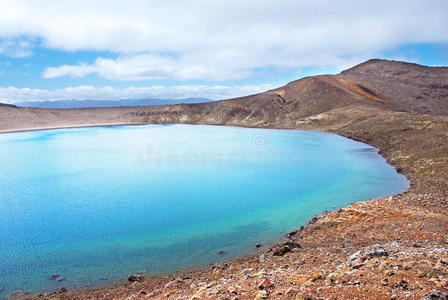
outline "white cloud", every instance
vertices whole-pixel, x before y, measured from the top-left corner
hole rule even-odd
[[[275,88],[269,84],[261,85],[246,85],[232,86],[216,85],[212,86],[208,85],[193,85],[167,86],[158,85],[147,87],[130,87],[122,89],[118,89],[107,86],[103,87],[85,86],[69,87],[62,89],[51,90],[9,87],[6,88],[0,87],[0,103],[4,103],[13,104],[18,102],[29,101],[66,100],[74,99],[77,100],[107,100],[130,99],[161,98],[159,99],[177,99],[193,97],[200,97],[218,100],[253,94]]]
[[[327,0],[302,1],[294,0],[223,0],[217,1],[203,0],[167,1],[145,0],[116,1],[110,0],[89,1],[11,0],[0,0],[0,38],[21,40],[22,36],[31,37],[42,47],[66,51],[89,50],[110,52],[116,54],[116,59],[98,57],[94,62],[87,61],[77,65],[54,66],[44,71],[45,78],[64,76],[81,77],[91,73],[112,80],[164,79],[187,79],[222,80],[247,77],[260,68],[277,68],[293,70],[309,66],[347,66],[375,56],[380,56],[382,52],[406,43],[448,43],[448,19],[446,15],[448,4],[447,0],[384,0],[370,1],[348,0],[341,1]]]
[[[74,66],[68,65],[63,65],[56,68],[51,67],[46,69],[43,74],[44,78],[52,78],[69,75],[69,76],[74,77],[82,77],[90,74],[96,71],[96,68],[92,66],[87,65],[83,63],[79,64],[81,65]]]
[[[167,56],[148,54],[137,54],[139,55],[123,56],[116,59],[110,59],[100,58],[96,59],[94,63],[90,65],[83,63],[76,65],[66,65],[47,68],[43,73],[44,78],[53,78],[62,76],[81,77],[91,74],[96,74],[101,77],[111,80],[158,80],[173,79],[180,80],[203,79],[211,81],[216,80],[241,79],[248,76],[251,71],[232,65],[227,65],[224,63],[218,68],[219,61],[210,56],[199,59],[198,57],[192,56],[174,58]]]
[[[11,39],[7,40],[4,40],[0,41],[0,55],[3,55],[16,58],[21,58],[30,56],[33,52],[32,51],[33,46],[31,42],[27,40],[18,40]]]

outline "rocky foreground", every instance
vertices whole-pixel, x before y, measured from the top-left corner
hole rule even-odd
[[[38,299],[403,299],[448,299],[448,70],[444,68],[429,68],[415,65],[372,61],[335,76],[314,77],[259,95],[212,104],[131,109],[125,108],[119,118],[129,123],[195,123],[316,130],[336,133],[378,147],[382,155],[411,181],[411,187],[406,193],[382,199],[359,202],[333,212],[325,212],[313,219],[309,224],[290,233],[276,245],[265,247],[256,254],[206,268],[161,278],[152,278],[143,273],[137,274],[122,282],[109,286],[76,291],[61,290],[55,293],[32,296]],[[80,110],[56,112],[79,117]],[[32,121],[45,127],[50,121],[37,118]],[[36,115],[53,113],[45,110],[27,112]],[[20,114],[15,108],[7,107],[9,113]],[[33,297],[22,293],[15,297]]]

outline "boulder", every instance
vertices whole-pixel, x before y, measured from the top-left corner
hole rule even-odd
[[[134,274],[136,275],[132,275],[128,276],[128,281],[133,282],[140,282],[144,281],[144,276],[142,275]]]
[[[286,238],[291,238],[296,235],[299,231],[300,230],[295,230],[291,231],[286,234]]]
[[[310,220],[308,221],[308,225],[310,225],[316,223],[318,221],[318,217],[316,216],[315,216]]]
[[[385,256],[389,256],[389,252],[387,250],[380,246],[376,245],[377,246],[372,246],[368,251],[365,256],[365,258],[369,259],[371,258]]]
[[[274,256],[283,256],[287,253],[292,251],[294,249],[298,249],[302,248],[301,245],[295,242],[289,241],[288,241],[281,244],[274,248],[273,255]]]

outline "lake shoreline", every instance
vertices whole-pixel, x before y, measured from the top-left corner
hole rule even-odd
[[[130,126],[147,125],[145,124],[140,124],[118,123],[101,123],[99,124],[80,124],[55,126],[43,127],[36,127],[16,129],[0,129],[0,134],[13,133],[25,132],[36,131],[44,131],[48,130],[67,129],[84,128],[97,127],[103,127],[124,126]]]
[[[400,113],[356,110],[344,112],[352,121],[351,125],[340,126],[329,112],[317,122],[311,118],[302,120],[301,124],[295,128],[271,128],[280,129],[314,130],[338,134],[373,146],[379,149],[381,155],[407,177],[411,184],[409,190],[397,196],[359,202],[333,212],[325,212],[318,216],[313,224],[309,224],[283,240],[265,250],[262,255],[249,255],[242,258],[237,258],[226,264],[220,264],[212,268],[204,267],[199,270],[178,273],[142,282],[122,282],[105,286],[65,292],[56,295],[61,298],[86,297],[106,298],[112,295],[119,297],[138,295],[148,298],[167,297],[181,297],[198,293],[202,295],[213,294],[245,297],[267,291],[271,294],[278,290],[284,294],[304,294],[309,290],[309,294],[331,295],[336,292],[341,296],[351,295],[348,290],[353,286],[342,282],[352,282],[344,277],[358,277],[371,271],[376,275],[376,270],[368,269],[364,270],[363,266],[355,268],[355,275],[341,275],[336,271],[338,266],[343,265],[342,269],[352,270],[347,258],[351,255],[379,244],[389,252],[388,258],[374,257],[381,263],[396,259],[402,262],[415,262],[413,250],[423,251],[431,258],[435,249],[447,249],[448,245],[446,219],[446,186],[448,182],[448,167],[444,164],[438,164],[437,174],[432,170],[418,171],[426,166],[428,161],[443,161],[443,151],[447,146],[447,140],[440,139],[448,129],[448,118]],[[445,283],[430,276],[422,277],[418,271],[425,268],[419,266],[413,275],[403,269],[404,274],[394,275],[392,279],[405,278],[408,286],[407,291],[390,289],[392,282],[382,286],[374,277],[371,281],[361,283],[365,289],[377,294],[400,295],[410,290],[416,295],[423,295]],[[394,234],[392,228],[412,221],[422,233],[414,239],[408,233],[414,233],[416,229],[403,227],[399,238]],[[290,241],[300,244],[300,248],[291,249],[281,256],[272,256],[273,251],[279,247],[285,247],[285,243]],[[289,270],[297,259],[304,261],[303,265],[307,270],[296,272]],[[386,212],[381,212],[386,216],[382,220],[376,212],[391,204],[392,224]],[[420,216],[420,221],[403,216],[393,210],[397,207],[402,211],[408,211],[411,216],[415,214]],[[370,214],[376,218],[373,227],[366,231],[364,227],[359,227],[369,219]],[[260,289],[257,285],[267,279],[273,284],[266,288]],[[322,243],[322,236],[327,238],[331,236],[336,237],[337,241]],[[255,274],[243,278],[233,277],[243,272]],[[347,236],[347,232],[357,233],[358,238],[354,240]],[[292,274],[303,284],[291,284]],[[331,275],[335,277],[333,284],[327,284],[326,278]],[[334,222],[346,225],[340,228],[330,227]],[[369,114],[367,121],[355,116]],[[434,142],[440,143],[439,147],[440,151],[434,151]],[[211,286],[202,288],[200,282],[209,282]],[[52,298],[55,294],[42,295],[37,298]],[[283,265],[285,272],[277,269],[274,265]],[[234,292],[231,287],[235,285],[243,286]],[[427,232],[437,234],[436,238],[428,237]],[[218,278],[227,278],[229,282],[219,282]],[[352,220],[353,215],[360,212],[364,213]],[[406,253],[405,258],[399,257],[397,253]],[[389,268],[382,268],[379,276]],[[357,290],[356,295],[367,295]],[[328,261],[328,256],[328,252],[334,263]],[[320,275],[314,274],[318,270],[323,270]],[[361,232],[366,237],[358,237]],[[312,281],[308,284],[309,276]],[[425,168],[431,169],[431,165]]]
[[[243,145],[244,150],[254,146],[254,136],[263,136],[269,146],[255,151],[259,153],[273,151],[279,147],[277,151],[287,151],[282,156],[289,157],[290,153],[300,153],[300,164],[296,161],[290,161],[280,164],[284,167],[274,165],[272,169],[263,163],[261,168],[254,169],[252,163],[249,171],[250,177],[244,177],[243,182],[246,180],[250,181],[253,175],[263,178],[270,178],[269,182],[272,186],[266,192],[275,195],[279,200],[296,199],[302,201],[291,201],[288,205],[286,201],[276,201],[279,205],[270,205],[271,201],[263,202],[265,197],[262,192],[266,185],[258,185],[254,182],[248,182],[244,189],[249,192],[239,191],[235,198],[233,186],[239,186],[241,179],[236,182],[228,181],[225,197],[223,193],[213,194],[205,182],[201,185],[203,190],[209,190],[207,198],[214,199],[209,202],[204,199],[206,203],[226,203],[232,198],[241,199],[236,201],[240,203],[242,199],[253,202],[253,215],[258,217],[254,218],[246,214],[244,224],[253,224],[252,229],[256,225],[257,230],[244,228],[241,224],[241,229],[230,235],[226,234],[232,242],[232,245],[222,240],[218,243],[213,242],[217,235],[235,230],[229,228],[229,223],[233,228],[242,220],[230,222],[230,220],[224,222],[225,226],[219,226],[219,231],[217,228],[219,224],[214,222],[203,234],[207,232],[216,232],[207,236],[208,241],[204,243],[194,247],[196,253],[201,252],[206,248],[210,248],[209,251],[204,251],[202,258],[196,256],[191,251],[191,258],[186,259],[191,262],[187,265],[205,266],[204,262],[212,263],[218,260],[235,258],[244,255],[252,254],[256,244],[270,244],[278,240],[285,233],[295,228],[298,224],[303,225],[316,214],[319,214],[322,210],[349,204],[349,200],[344,200],[344,196],[352,201],[364,200],[370,197],[376,197],[401,192],[408,186],[403,176],[397,175],[392,167],[384,162],[384,159],[376,155],[378,149],[333,134],[317,132],[274,129],[260,129],[262,130],[244,128],[200,125],[181,125],[149,125],[138,128],[134,128],[127,126],[122,126],[106,128],[67,130],[56,130],[49,132],[42,131],[34,133],[3,136],[2,140],[8,145],[17,140],[21,146],[15,147],[13,152],[8,151],[9,147],[4,147],[3,156],[9,157],[9,162],[20,161],[25,169],[18,169],[14,164],[8,167],[9,163],[5,160],[3,170],[11,170],[11,183],[17,182],[17,185],[2,185],[6,192],[9,187],[13,190],[21,191],[21,180],[27,180],[21,173],[27,170],[26,166],[35,163],[26,159],[28,153],[40,153],[39,149],[43,144],[45,152],[41,154],[41,160],[47,161],[46,156],[50,159],[60,152],[64,153],[64,159],[59,160],[60,165],[65,166],[66,161],[76,161],[82,165],[87,165],[101,173],[101,168],[96,168],[95,161],[101,161],[102,151],[98,157],[94,150],[99,141],[106,146],[114,153],[120,153],[122,147],[113,147],[115,140],[123,141],[122,145],[126,144],[125,149],[139,149],[145,145],[140,142],[146,139],[154,140],[154,136],[165,136],[166,138],[159,137],[157,148],[165,148],[164,144],[167,139],[177,145],[190,145],[185,141],[207,140],[218,147],[225,157],[228,149],[232,153]],[[90,283],[103,285],[121,279],[117,277],[118,269],[121,276],[126,276],[130,270],[134,272],[144,267],[154,275],[153,270],[159,274],[168,274],[167,271],[184,270],[185,264],[182,257],[170,256],[171,251],[167,249],[156,252],[161,256],[145,255],[150,250],[140,251],[126,251],[121,255],[106,254],[108,249],[116,247],[116,243],[110,243],[106,250],[102,247],[101,234],[93,248],[97,252],[106,253],[104,257],[108,259],[108,264],[98,268],[88,276],[84,274],[83,268],[98,264],[94,261],[85,260],[82,268],[76,267],[79,257],[72,257],[71,253],[81,253],[79,244],[69,242],[64,236],[71,236],[75,241],[79,238],[76,231],[89,233],[88,229],[74,219],[72,225],[78,230],[65,230],[62,236],[56,227],[64,220],[64,215],[71,214],[76,215],[78,210],[74,208],[68,212],[63,207],[71,204],[63,199],[67,196],[58,194],[61,184],[57,178],[58,174],[48,171],[54,179],[47,186],[44,182],[45,190],[51,190],[57,203],[61,203],[61,207],[57,210],[62,217],[54,216],[48,222],[43,213],[39,214],[42,219],[39,223],[44,233],[46,228],[58,237],[58,242],[62,246],[51,249],[53,245],[49,244],[45,253],[50,253],[59,259],[59,266],[75,266],[66,268],[53,265],[51,261],[36,258],[36,261],[27,268],[29,284],[20,285],[21,273],[25,273],[25,269],[18,269],[24,271],[14,272],[14,276],[8,279],[4,278],[2,285],[9,287],[9,293],[13,288],[20,289],[27,287],[33,291],[39,291],[58,288],[64,286],[71,289],[78,288]],[[302,185],[290,183],[305,181],[308,178],[314,187],[318,186],[319,192],[313,192],[314,196],[307,196],[305,201],[305,194],[302,195]],[[43,201],[39,201],[40,194],[36,193],[25,198],[27,202],[36,202],[41,211],[46,211],[46,203],[54,201],[52,196]],[[124,208],[118,214],[114,214],[114,209],[105,207],[100,208],[91,207],[99,211],[107,211],[108,218],[119,220],[121,216],[129,216]],[[82,179],[75,176],[68,185],[76,187],[78,183],[84,186],[82,190],[88,190],[96,194],[96,188],[86,183],[81,184]],[[335,197],[329,204],[327,199],[329,194],[325,197],[320,194],[327,190],[326,186],[332,186],[332,190],[337,192],[341,196],[339,201]],[[120,264],[120,259],[127,256],[131,261],[134,254],[143,256],[137,264]],[[102,201],[115,203],[116,199],[111,193],[108,197],[98,197],[94,202],[101,207]],[[136,194],[142,195],[146,194],[144,188],[130,197],[125,198],[136,204],[143,200]],[[127,181],[126,185],[116,182],[117,188],[124,191],[133,190],[133,185]],[[83,153],[89,153],[89,160],[76,160],[78,150],[83,148]],[[8,268],[14,268],[14,261],[21,262],[23,255],[16,256],[11,253],[12,257],[16,258],[5,264]],[[312,165],[326,173],[331,174],[322,178],[318,171],[313,178],[313,170],[309,169],[308,165]],[[186,193],[180,198],[173,193],[172,197],[178,199],[179,206],[182,202],[194,199]],[[207,209],[198,214],[210,218],[213,204],[207,204]],[[133,242],[124,235],[122,240],[116,239],[118,244],[127,244],[132,248]],[[321,157],[318,153],[329,155],[329,160],[324,163],[319,163],[320,159],[316,160],[312,157]],[[49,274],[59,273],[58,278],[66,279],[64,281],[46,280]],[[352,177],[352,182],[344,180],[335,180],[333,175],[348,176]],[[126,166],[112,163],[115,168],[121,169],[122,174],[128,174]],[[257,225],[264,222],[269,225],[269,232],[261,233],[263,229]],[[201,169],[201,173],[205,172],[205,179],[213,181],[213,174],[209,174],[207,169]],[[354,191],[357,185],[354,181],[366,187],[366,192]],[[27,251],[31,256],[39,253],[31,244]],[[95,214],[95,223],[101,223],[103,214],[99,212]],[[220,172],[216,167],[221,168],[207,158],[207,161],[211,163],[212,172]],[[86,197],[74,197],[79,206],[84,206],[83,201]],[[234,238],[242,234],[251,241],[244,242]],[[26,231],[19,231],[23,235],[22,242],[30,240]],[[128,225],[124,224],[121,233],[132,232]],[[157,209],[153,208],[155,212],[146,215],[146,220],[151,220],[153,215],[157,215]],[[156,227],[162,229],[171,223],[164,222],[165,226],[159,227],[150,226],[147,230],[154,231]],[[160,247],[155,238],[150,244],[154,249]],[[159,257],[158,262],[155,261],[147,266],[144,261],[153,261],[151,257]],[[140,223],[139,215],[130,217],[134,223]],[[8,210],[6,210],[6,224],[14,222],[13,218],[8,218]],[[114,275],[107,271],[112,265],[117,271]],[[147,177],[141,173],[140,178],[133,178],[133,181],[137,182]],[[230,143],[221,137],[229,135],[233,136]],[[369,175],[373,180],[366,181],[358,178]],[[195,234],[194,239],[203,240],[206,236]],[[14,207],[14,197],[8,201],[8,196],[5,201]],[[388,177],[391,181],[377,177],[378,173]],[[74,188],[72,192],[73,196],[83,192]],[[170,238],[171,248],[175,247],[177,242]],[[40,270],[32,268],[36,264],[44,266]],[[6,235],[11,237],[15,235],[12,229]],[[134,161],[133,156],[129,157],[128,150],[125,157]],[[20,238],[14,239],[13,244],[20,243]],[[223,206],[220,214],[225,213],[227,208]],[[34,189],[32,183],[27,187],[30,191]],[[45,168],[46,164],[40,167],[36,164],[35,169]],[[152,197],[158,198],[157,193],[152,191]],[[119,154],[111,162],[121,159]],[[52,191],[54,185],[59,186],[58,190]],[[234,161],[233,165],[238,166],[241,162]],[[166,267],[160,266],[162,261],[166,262]],[[306,188],[303,193],[307,190],[318,190],[315,188]],[[393,184],[398,177],[400,184]],[[295,214],[288,213],[294,207]],[[234,210],[234,216],[238,216],[238,210]],[[98,225],[97,230],[102,230],[102,225]],[[83,256],[88,256],[89,251],[85,251]],[[240,244],[244,244],[244,248],[236,247]],[[219,251],[224,251],[227,253],[218,255]],[[196,149],[201,153],[203,146]],[[51,147],[47,149],[48,138]],[[348,175],[344,170],[352,170]],[[289,176],[288,172],[294,173],[293,177]],[[90,212],[86,211],[85,215],[90,216]],[[336,167],[336,174],[331,170]],[[212,248],[210,242],[217,246]],[[296,192],[288,193],[289,189]],[[55,154],[52,149],[58,149]],[[244,167],[249,162],[243,162]],[[35,176],[40,176],[38,170]],[[25,204],[23,210],[28,210]],[[288,224],[279,227],[278,224]],[[6,242],[4,246],[12,245]],[[190,223],[184,222],[185,227]],[[244,234],[247,230],[251,234]],[[183,239],[185,235],[177,237]],[[278,209],[283,207],[291,209]],[[150,239],[149,234],[145,240]],[[21,143],[24,139],[27,143]],[[183,151],[180,147],[177,151]],[[67,171],[70,171],[69,163]],[[227,174],[226,168],[223,174]],[[234,203],[235,208],[239,205]],[[182,138],[188,136],[187,140]],[[263,206],[262,213],[259,212]],[[185,229],[186,234],[190,232]],[[77,145],[72,148],[72,144]],[[198,195],[198,200],[202,197]],[[148,168],[149,173],[152,169]]]

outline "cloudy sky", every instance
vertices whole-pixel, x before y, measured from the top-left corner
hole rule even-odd
[[[130,0],[126,1],[104,0],[53,0],[0,0],[0,102],[13,103],[21,101],[68,99],[109,99],[202,97],[221,99],[264,91],[308,75],[337,72],[371,58],[384,58],[410,61],[430,65],[448,65],[448,0],[377,0],[373,1],[351,0],[338,1],[332,0],[188,0],[176,1]]]

